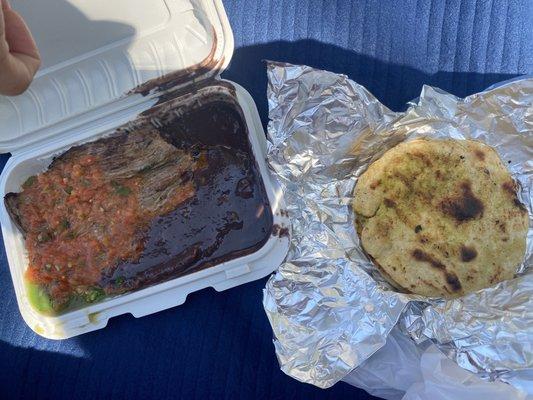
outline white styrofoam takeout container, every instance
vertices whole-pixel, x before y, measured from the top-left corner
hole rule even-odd
[[[176,71],[193,71],[186,81],[166,90],[192,91],[197,83],[206,79],[220,79],[219,74],[229,63],[233,50],[233,37],[221,0],[90,0],[26,0],[12,4],[26,19],[36,38],[43,58],[43,66],[27,92],[17,98],[0,97],[0,151],[13,153],[0,176],[0,194],[19,191],[23,182],[30,176],[45,170],[54,156],[77,144],[106,135],[122,124],[135,120],[140,113],[154,106],[162,93],[156,89],[145,95],[135,93],[134,89],[144,83]],[[57,316],[47,316],[39,313],[29,303],[23,276],[28,262],[22,235],[12,222],[2,200],[0,207],[0,219],[6,252],[20,312],[24,320],[37,333],[50,339],[63,339],[105,327],[110,317],[128,313],[139,317],[182,304],[189,293],[208,287],[221,291],[268,275],[284,260],[288,247],[289,238],[271,235],[265,245],[254,253],[178,278],[109,299]],[[283,210],[282,193],[270,174],[265,161],[266,143],[264,132],[253,99],[240,85],[230,82],[235,88],[238,101],[243,111],[253,152],[261,174],[272,209],[274,226],[287,227],[290,223]],[[209,70],[194,68],[200,65],[209,65]]]

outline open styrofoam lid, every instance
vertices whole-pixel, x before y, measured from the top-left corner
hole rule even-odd
[[[35,38],[42,56],[42,67],[30,87],[24,94],[14,97],[0,97],[0,151],[11,151],[41,140],[54,133],[50,127],[62,122],[103,108],[124,98],[134,89],[147,82],[178,71],[189,70],[194,72],[186,79],[197,80],[209,75],[205,69],[218,74],[229,62],[233,49],[233,36],[220,0],[12,0],[12,7],[20,12],[28,24]]]

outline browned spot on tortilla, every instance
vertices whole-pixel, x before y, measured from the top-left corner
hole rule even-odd
[[[384,203],[387,207],[392,208],[393,208],[397,205],[396,204],[393,200],[386,198],[384,199]]]
[[[439,288],[430,282],[426,280],[422,280],[422,282],[426,285],[431,287],[437,290],[439,290]]]
[[[379,181],[374,181],[371,185],[370,183],[370,188],[373,190],[377,188],[381,183],[381,180],[377,180]]]
[[[442,178],[442,174],[440,170],[436,170],[435,174],[437,179],[441,179]]]
[[[486,168],[484,168],[483,171],[486,175],[490,175],[490,173],[488,169]]]
[[[414,233],[418,233],[422,230],[422,226],[421,225],[417,225],[414,230],[416,232]]]
[[[397,172],[395,172],[393,176],[402,182],[406,187],[411,189],[412,187],[412,178],[406,176]]]
[[[400,290],[410,293],[410,291],[406,288],[400,285],[400,284],[393,280],[391,276],[385,270],[377,260],[371,255],[365,251],[365,253],[368,257],[374,264],[385,280],[394,287]]]
[[[464,262],[469,262],[476,258],[477,257],[477,253],[476,249],[472,247],[462,246],[461,249],[461,260]]]
[[[383,237],[388,237],[390,230],[390,221],[385,221],[381,220],[377,222],[376,227],[376,232],[380,235],[385,236]]]
[[[502,184],[502,189],[513,195],[516,193],[516,187],[514,181],[508,181],[503,183]]]
[[[432,162],[429,156],[424,153],[417,152],[413,152],[412,155],[417,158],[421,160],[426,166],[430,167],[432,164]]]
[[[522,211],[527,211],[526,207],[521,203],[517,196],[515,196],[513,200],[515,206],[517,206]]]
[[[442,211],[454,218],[459,222],[462,222],[474,219],[482,215],[484,208],[483,202],[472,193],[470,182],[464,182],[460,185],[461,193],[458,195],[446,198],[441,203]]]
[[[446,266],[441,262],[425,252],[419,249],[415,249],[412,253],[413,258],[418,261],[422,262],[426,262],[435,268],[443,271],[447,283],[452,291],[456,292],[461,290],[462,286],[456,274],[452,272],[446,271]],[[423,280],[423,282],[433,287],[435,286]]]
[[[493,284],[502,280],[501,273],[502,275],[503,270],[501,266],[499,264],[494,275],[492,276],[490,280],[490,284]]]
[[[476,149],[474,152],[475,156],[481,161],[484,161],[485,159],[485,154],[482,150]]]
[[[506,233],[506,227],[505,222],[501,222],[498,226],[500,230],[502,233]]]
[[[508,193],[511,197],[513,201],[513,204],[517,207],[522,211],[527,211],[527,210],[523,204],[522,204],[518,198],[517,193],[518,187],[516,183],[513,180],[502,183],[502,189]]]
[[[423,262],[427,262],[435,268],[445,270],[446,266],[436,259],[422,250],[418,249],[415,249],[412,253],[413,258],[418,261]]]
[[[446,275],[446,281],[452,290],[452,291],[457,292],[461,290],[462,288],[460,281],[456,274],[452,272],[446,272],[445,277]]]

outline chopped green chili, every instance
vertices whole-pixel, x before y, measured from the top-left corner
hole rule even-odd
[[[112,181],[111,184],[117,194],[121,196],[128,196],[130,193],[131,195],[131,189],[127,187],[122,185],[119,183],[115,181]]]

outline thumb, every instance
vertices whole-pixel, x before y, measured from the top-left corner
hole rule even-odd
[[[13,10],[5,0],[0,0],[1,5],[0,10],[0,94],[9,95],[17,95],[21,93],[28,87],[40,65],[40,57],[34,41],[29,29],[20,15]]]
[[[4,57],[6,57],[9,52],[9,45],[8,45],[6,36],[5,31],[5,23],[4,10],[6,9],[6,5],[4,4],[8,4],[3,0],[0,0],[2,7],[0,7],[0,59]]]
[[[22,17],[15,10],[11,9],[6,0],[0,0],[2,3],[3,12],[4,16],[3,21],[4,26],[0,33],[3,31],[11,53],[20,53],[36,59],[40,59],[39,53],[36,44],[28,27]]]

